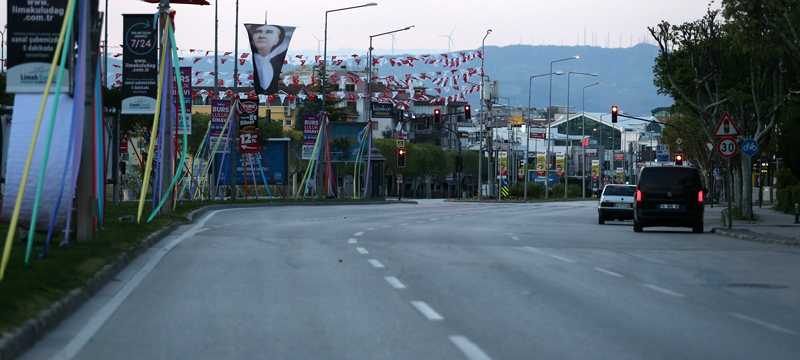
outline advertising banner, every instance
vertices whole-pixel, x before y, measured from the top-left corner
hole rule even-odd
[[[565,155],[563,154],[557,154],[556,157],[556,169],[557,173],[560,177],[564,175],[565,165]]]
[[[172,79],[173,99],[176,109],[176,135],[191,135],[192,125],[192,66],[180,67],[182,87],[186,115],[185,122],[181,120],[181,115],[177,85],[174,76]]]
[[[500,178],[504,178],[508,173],[508,152],[504,151],[500,151],[498,155],[499,161],[499,167],[500,175],[499,173]]]
[[[158,65],[158,57],[157,22],[153,14],[123,14],[123,51],[122,72],[123,76],[121,114],[151,114],[155,113],[156,100]]]
[[[614,155],[614,160],[617,161],[624,161],[625,159],[625,154],[622,152],[615,152]]]
[[[600,175],[600,161],[595,159],[591,161],[591,174],[593,179],[597,179]]]
[[[227,131],[225,131],[224,127],[230,111],[230,100],[218,100],[211,101],[211,120],[209,132],[209,148],[212,152],[216,148],[218,153],[225,153],[229,152],[228,139],[229,135]],[[224,132],[224,136],[220,138],[220,137]],[[219,141],[219,146],[216,145]]]
[[[537,175],[540,176],[544,176],[546,171],[545,167],[546,161],[546,155],[543,153],[537,153],[536,156],[536,167]]]
[[[239,100],[237,112],[239,117],[238,125],[240,130],[246,129],[250,129],[258,127],[258,117],[259,105],[257,100]]]
[[[319,118],[315,115],[308,115],[304,120],[304,142],[302,148],[302,159],[307,160],[311,159],[312,154],[316,139],[319,132],[320,124]]]
[[[7,74],[6,91],[10,93],[41,93],[44,89],[55,50],[66,10],[67,0],[7,0],[7,7],[6,62]],[[70,88],[70,61],[67,61],[67,67],[61,91],[67,92]]]
[[[253,74],[253,84],[257,94],[271,95],[276,93],[279,85],[280,75],[289,46],[295,27],[261,24],[244,24],[247,31],[252,52]]]
[[[247,127],[249,128],[239,130],[239,148],[241,153],[246,154],[258,153],[261,149],[261,134],[258,128]]]

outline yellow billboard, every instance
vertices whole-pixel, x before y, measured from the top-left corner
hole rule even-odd
[[[593,178],[597,178],[600,174],[600,164],[599,160],[591,160],[591,173]]]
[[[537,153],[536,158],[536,170],[539,176],[543,176],[545,173],[545,162],[546,164],[545,158],[545,154],[543,153]]]
[[[557,154],[556,157],[556,170],[558,175],[560,176],[564,174],[565,164],[565,155],[563,154]]]

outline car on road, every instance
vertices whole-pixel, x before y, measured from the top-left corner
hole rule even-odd
[[[604,187],[600,196],[600,200],[598,208],[598,223],[602,225],[608,220],[629,220],[633,219],[633,206],[636,187],[632,185],[610,184]]]
[[[635,193],[634,212],[634,222],[633,227],[635,232],[642,232],[645,227],[663,226],[674,227],[689,227],[696,233],[703,233],[703,227],[705,191],[703,186],[701,174],[697,168],[678,166],[654,166],[646,167],[641,170]]]

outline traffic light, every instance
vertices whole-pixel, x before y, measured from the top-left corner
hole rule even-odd
[[[470,105],[465,105],[464,108],[465,119],[467,120],[471,120],[471,109]]]
[[[616,123],[618,122],[618,118],[619,108],[617,105],[613,105],[611,108],[612,123]]]
[[[675,165],[680,166],[682,166],[683,165],[684,157],[683,153],[677,153],[674,159]]]
[[[397,149],[397,167],[400,168],[404,168],[406,167],[407,159],[407,150],[404,148],[399,148],[401,149]]]
[[[438,108],[437,108],[433,110],[434,121],[437,122],[437,123],[441,121],[441,110]]]

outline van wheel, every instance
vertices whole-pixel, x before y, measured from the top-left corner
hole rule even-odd
[[[634,220],[633,228],[634,232],[640,233],[643,232],[643,228],[641,224],[638,221]]]
[[[704,231],[704,225],[702,221],[699,221],[694,225],[692,229],[693,233],[703,233]]]

